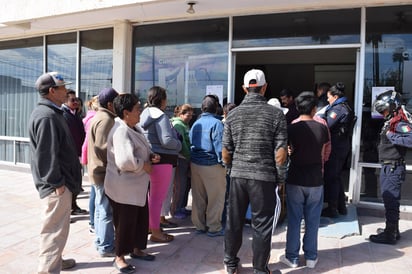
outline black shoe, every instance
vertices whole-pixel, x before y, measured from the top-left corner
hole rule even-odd
[[[391,233],[384,232],[374,235],[370,235],[369,239],[370,239],[371,242],[383,244],[388,244],[392,245],[396,244],[397,241],[395,236],[390,234]]]
[[[336,208],[326,207],[328,208],[323,209],[321,215],[322,217],[337,218],[339,217],[338,210],[337,212]]]
[[[236,267],[227,267],[225,264],[225,269],[227,274],[237,274],[238,272],[238,268]]]
[[[398,229],[395,233],[395,238],[396,240],[400,240],[401,237],[400,232]],[[384,232],[384,228],[378,228],[376,232],[378,234],[382,233]]]
[[[369,239],[370,239],[371,242],[383,244],[388,244],[392,245],[396,244],[397,240],[396,237],[396,233],[398,229],[398,226],[399,225],[386,222],[386,228],[381,233],[374,235],[370,235]]]
[[[130,274],[135,272],[135,268],[134,266],[129,264],[125,267],[120,268],[116,263],[114,260],[113,265],[120,273]]]
[[[130,257],[134,259],[138,259],[147,261],[151,261],[155,260],[155,256],[147,253],[141,253],[144,255],[137,255],[133,253],[129,253]]]
[[[76,208],[71,211],[71,215],[87,215],[88,213],[88,211],[80,208]]]
[[[165,221],[167,222],[160,223],[160,228],[177,228],[178,226],[177,224],[169,221]]]

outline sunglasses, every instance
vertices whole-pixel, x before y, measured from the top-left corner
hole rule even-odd
[[[76,98],[71,98],[69,101],[73,103],[76,102],[78,102],[78,99]]]

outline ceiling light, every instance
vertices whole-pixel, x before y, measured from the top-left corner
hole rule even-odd
[[[195,6],[197,2],[193,1],[189,1],[188,3],[187,1],[187,5],[189,5],[189,8],[185,11],[190,14],[194,14],[195,12],[194,7],[193,9],[194,4]]]

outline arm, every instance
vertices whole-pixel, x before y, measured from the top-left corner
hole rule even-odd
[[[108,166],[107,165],[107,143],[108,135],[112,127],[113,127],[114,121],[112,121],[104,120],[99,122],[94,125],[94,130],[93,134],[95,140],[93,148],[98,159],[102,162],[104,167]]]
[[[287,147],[287,128],[286,121],[285,117],[279,117],[279,119],[276,119],[278,122],[276,126],[277,129],[275,133],[275,161],[277,172],[277,183],[284,183],[286,178],[287,168],[287,152],[288,154]]]
[[[35,149],[35,153],[32,154],[33,160],[36,164],[37,168],[34,172],[37,172],[40,179],[43,182],[50,185],[56,189],[63,187],[65,184],[63,176],[59,168],[61,164],[58,156],[63,138],[60,133],[56,130],[57,126],[53,124],[56,122],[52,119],[46,118],[41,120],[36,125],[37,136],[34,136],[36,145]]]
[[[387,137],[390,141],[392,144],[406,147],[411,148],[412,148],[412,128],[410,124],[405,122],[399,122],[396,128],[395,132],[388,131],[387,133]]]
[[[224,128],[223,123],[219,121],[219,122],[216,123],[215,127],[212,128],[212,133],[211,133],[214,150],[218,160],[218,163],[222,164],[223,163],[222,156],[222,146],[223,132]]]
[[[167,149],[179,151],[181,150],[181,143],[176,137],[173,131],[171,124],[169,120],[165,114],[163,114],[158,120],[156,124],[156,128],[157,136],[162,146],[163,147]]]
[[[230,166],[232,162],[232,157],[234,148],[231,130],[230,124],[227,120],[224,126],[222,145],[222,158],[223,162],[226,166]]]

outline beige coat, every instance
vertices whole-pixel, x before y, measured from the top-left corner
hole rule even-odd
[[[88,141],[88,163],[87,165],[88,169],[89,181],[96,185],[102,185],[104,182],[106,172],[107,160],[107,142],[109,133],[113,126],[116,115],[107,109],[103,108],[99,108],[94,117],[92,118],[89,132]]]
[[[107,151],[107,164],[106,175],[104,183],[105,187],[105,193],[113,200],[118,203],[140,206],[145,206],[149,182],[149,174],[143,170],[144,162],[150,161],[151,148],[142,132],[137,128],[134,130],[127,126],[125,122],[116,117],[115,124],[109,133]]]

